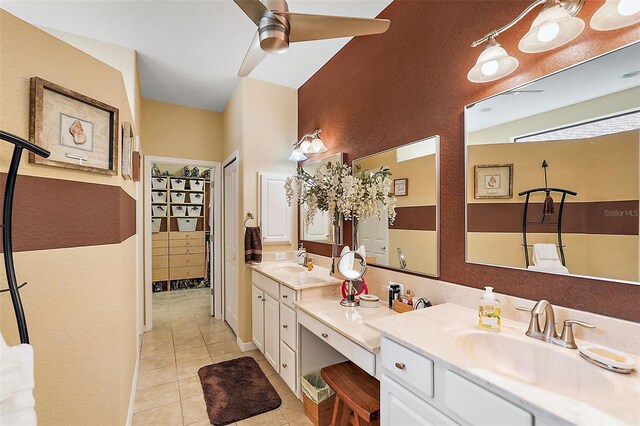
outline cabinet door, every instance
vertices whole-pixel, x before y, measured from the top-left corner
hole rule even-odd
[[[263,243],[290,243],[292,234],[292,222],[291,215],[292,208],[288,205],[286,197],[285,184],[288,175],[272,173],[260,173],[260,218]]]
[[[258,349],[259,350],[264,353],[264,304],[263,300],[264,296],[264,292],[256,287],[252,285],[252,339]]]
[[[455,425],[455,422],[390,378],[383,374],[381,382],[381,426],[388,426],[398,425],[409,426],[418,425],[423,426],[428,426]]]
[[[294,393],[296,392],[296,353],[284,343],[281,341],[280,350],[281,363],[280,366],[280,375],[285,382]]]
[[[265,293],[264,299],[264,353],[265,357],[274,368],[276,372],[280,372],[279,365],[279,343],[280,339],[279,330],[279,301]]]

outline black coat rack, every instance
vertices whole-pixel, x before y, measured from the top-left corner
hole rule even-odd
[[[28,331],[24,312],[20,296],[19,291],[26,283],[18,286],[16,278],[13,258],[12,241],[12,219],[13,197],[18,170],[23,149],[26,149],[36,155],[46,158],[50,157],[50,152],[30,142],[12,134],[0,130],[0,139],[8,142],[14,145],[12,157],[6,180],[3,209],[3,220],[2,229],[3,233],[4,261],[6,272],[8,285],[8,289],[0,290],[0,292],[10,292],[18,326],[19,334],[21,343],[29,343]]]

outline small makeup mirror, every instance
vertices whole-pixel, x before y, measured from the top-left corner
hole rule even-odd
[[[361,254],[356,251],[348,251],[341,256],[338,265],[338,269],[341,275],[345,277],[348,284],[347,297],[340,302],[341,306],[354,307],[359,305],[358,301],[355,298],[354,285],[354,281],[359,281],[365,273],[367,268],[366,259]]]

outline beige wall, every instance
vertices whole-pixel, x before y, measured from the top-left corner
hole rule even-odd
[[[203,160],[204,161],[222,161],[222,113],[144,99],[143,98],[141,114],[142,118],[141,139],[144,155]]]
[[[126,420],[136,359],[135,288],[135,236],[119,244],[23,252],[15,253],[18,280],[30,283],[21,291],[35,357],[35,399],[39,424],[76,425],[123,425]],[[5,12],[0,9],[0,112],[0,128],[24,138],[29,137],[29,78],[38,76],[118,108],[121,122],[133,120],[121,72]],[[28,163],[24,154],[20,174],[122,187],[130,196],[135,197],[135,185],[118,175],[109,176]],[[18,343],[14,312],[8,296],[2,296],[0,313],[2,334],[10,345]],[[2,142],[0,146],[0,171],[7,171],[12,145]],[[7,288],[5,273],[3,269],[0,273],[0,287]],[[17,191],[15,199],[24,196]]]
[[[239,216],[240,249],[243,250],[243,222],[246,212],[252,212],[259,221],[259,189],[258,172],[273,172],[295,174],[295,163],[288,160],[292,143],[297,139],[297,90],[246,78],[239,83],[223,114],[224,131],[223,155],[225,159],[235,151],[239,152],[239,185],[240,189]],[[244,342],[251,342],[251,270],[244,265],[243,256],[239,256],[239,337]],[[292,205],[292,244],[265,245],[262,250],[266,252],[292,250],[296,248],[297,239],[297,216]]]

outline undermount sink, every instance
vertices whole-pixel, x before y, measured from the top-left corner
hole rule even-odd
[[[325,279],[317,278],[308,276],[304,276],[299,278],[299,282],[303,284],[320,284],[325,283],[328,281]]]
[[[307,268],[303,267],[304,266],[290,265],[284,265],[280,266],[272,266],[268,267],[268,270],[273,272],[290,273],[297,273],[307,271]]]
[[[456,336],[455,344],[473,360],[485,368],[505,376],[555,392],[571,395],[581,395],[590,399],[607,398],[611,396],[615,388],[606,371],[601,370],[576,356],[576,351],[535,340],[528,337],[485,331],[475,330]]]

